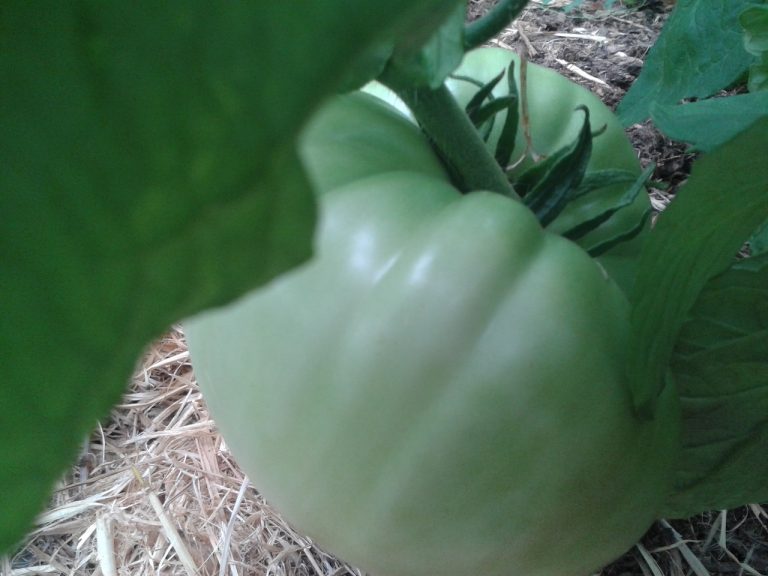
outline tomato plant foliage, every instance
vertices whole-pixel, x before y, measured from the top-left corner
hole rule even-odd
[[[405,1],[319,2],[303,1],[215,7],[201,3],[128,5],[112,2],[45,4],[7,1],[0,10],[0,125],[0,163],[0,259],[2,263],[0,417],[0,548],[4,550],[20,538],[55,480],[73,458],[82,438],[117,399],[143,346],[170,323],[197,310],[226,301],[309,257],[315,211],[312,194],[292,146],[297,133],[317,105],[340,85],[351,69],[350,53],[363,55],[393,38],[409,39],[439,25],[458,3],[452,0]],[[318,44],[324,49],[308,60]]]
[[[754,59],[742,46],[743,31],[739,23],[739,17],[745,10],[765,3],[764,0],[678,0],[673,11],[658,40],[649,54],[641,75],[619,105],[617,112],[623,123],[628,125],[648,118],[652,103],[673,104],[684,98],[706,98],[735,83],[747,70]]]
[[[195,370],[228,442],[258,486],[299,526],[339,553],[380,575],[489,573],[586,574],[630,546],[653,519],[768,499],[764,462],[768,389],[765,303],[768,128],[763,95],[765,1],[680,0],[642,76],[618,111],[627,124],[651,115],[661,129],[703,152],[688,183],[651,230],[642,172],[616,118],[595,97],[564,79],[501,50],[473,50],[526,5],[520,0],[501,0],[482,22],[465,27],[460,0],[327,2],[295,1],[213,8],[203,4],[129,6],[89,1],[51,6],[9,1],[0,8],[0,258],[3,263],[0,338],[0,551],[17,542],[89,429],[116,401],[144,344],[171,323],[212,307],[231,304],[188,321]],[[679,105],[680,98],[707,96],[749,74],[752,94]],[[364,92],[333,95],[377,78],[396,93],[370,83]],[[752,257],[736,262],[736,253],[748,238]]]

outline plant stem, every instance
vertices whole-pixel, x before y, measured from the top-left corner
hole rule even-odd
[[[464,39],[465,50],[473,49],[487,42],[498,34],[513,20],[520,14],[528,2],[528,0],[499,0],[499,2],[484,16],[477,20],[466,25],[464,31]]]
[[[444,84],[435,89],[423,86],[415,87],[399,87],[396,82],[389,82],[385,75],[380,80],[397,94],[410,109],[416,119],[452,173],[458,176],[459,182],[455,182],[464,193],[474,190],[486,190],[496,192],[515,199],[519,199],[508,179],[487,148],[475,127]]]

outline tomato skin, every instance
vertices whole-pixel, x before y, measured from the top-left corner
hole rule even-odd
[[[364,93],[359,92],[339,96],[327,103],[304,130],[300,144],[300,153],[310,179],[318,192],[323,193],[367,176],[392,171],[414,171],[447,179],[445,171],[421,132],[413,124],[408,122],[394,109],[380,99]]]
[[[354,181],[322,195],[316,259],[228,307],[204,314],[184,324],[196,373],[212,414],[237,459],[257,487],[290,521],[324,547],[377,576],[489,575],[583,576],[627,549],[650,524],[670,486],[669,465],[677,439],[675,398],[668,390],[656,420],[642,423],[634,415],[623,369],[628,339],[627,299],[577,245],[542,230],[527,208],[497,194],[478,192],[462,196],[444,180],[418,172],[390,172]]]
[[[584,113],[575,110],[579,106],[588,106],[593,132],[605,126],[605,132],[593,139],[593,148],[587,172],[610,169],[625,170],[639,177],[641,169],[638,159],[619,121],[597,96],[552,70],[528,62],[527,67],[527,87],[530,130],[534,150],[538,155],[548,156],[574,141],[583,123]],[[513,52],[499,48],[483,48],[469,52],[454,75],[469,77],[485,84],[509,67],[511,60],[515,62],[514,72],[518,91],[520,95],[520,58]],[[615,185],[600,189],[571,203],[549,227],[552,232],[563,233],[575,225],[610,208],[625,191],[628,185]],[[597,229],[578,239],[577,243],[586,249],[592,248],[613,237],[632,230],[639,224],[650,207],[650,198],[642,191],[632,205],[616,214]],[[644,233],[629,241],[618,245],[597,259],[626,293],[630,294],[634,284],[635,262],[644,242]],[[477,86],[464,80],[448,79],[447,85],[461,106],[465,106],[477,90]],[[366,89],[401,112],[405,117],[412,118],[406,107],[391,91],[373,82]],[[513,163],[525,155],[526,147],[523,131],[520,124],[512,157]],[[506,113],[501,113],[497,118],[487,146],[494,151]],[[508,95],[508,84],[506,74],[493,91],[495,97]],[[529,157],[512,171],[514,178],[534,163]]]

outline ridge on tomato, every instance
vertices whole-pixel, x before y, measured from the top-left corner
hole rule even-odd
[[[642,422],[635,416],[623,368],[628,342],[628,305],[622,293],[587,254],[569,241],[545,231],[526,207],[501,195],[480,191],[462,195],[440,177],[416,172],[387,172],[355,180],[320,196],[321,215],[315,259],[230,306],[203,314],[184,324],[196,374],[211,411],[235,457],[261,492],[286,518],[322,546],[377,576],[507,576],[583,576],[627,549],[652,522],[670,486],[669,462],[676,445],[675,398],[668,389],[656,420]]]

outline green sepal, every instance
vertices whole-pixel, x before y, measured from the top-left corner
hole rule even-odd
[[[479,89],[465,106],[465,110],[468,116],[480,133],[484,141],[487,142],[493,128],[495,117],[491,116],[486,123],[481,123],[476,120],[476,116],[481,107],[485,104],[487,100],[493,101],[492,91],[504,75],[504,70],[485,85],[481,84]],[[462,80],[473,82],[470,78],[462,78]]]
[[[508,92],[509,104],[506,111],[507,112],[504,124],[496,146],[495,157],[496,161],[502,168],[506,168],[510,162],[512,153],[514,149],[519,125],[519,103],[520,99],[515,80],[514,71],[515,60],[511,60],[507,70]]]
[[[512,106],[517,105],[517,100],[515,96],[502,96],[492,100],[475,111],[470,117],[473,123],[477,127],[481,127],[485,125],[499,113],[507,110]]]
[[[515,188],[521,196],[524,202],[536,215],[542,226],[546,226],[555,219],[570,200],[571,196],[580,184],[586,172],[592,148],[592,136],[589,119],[589,110],[583,105],[577,108],[585,113],[584,123],[575,141],[571,144],[560,149],[551,156],[529,168],[515,182]]]
[[[605,169],[587,173],[573,196],[573,200],[597,190],[611,186],[625,184],[632,184],[638,181],[640,177],[634,172],[626,170],[614,169]]]
[[[646,168],[640,176],[636,177],[628,172],[613,170],[608,174],[594,173],[585,187],[583,182],[573,197],[580,197],[593,190],[608,185],[619,183],[625,183],[628,175],[632,177],[632,184],[621,197],[616,200],[615,204],[566,231],[562,235],[572,240],[580,238],[598,228],[619,211],[632,205],[639,193],[643,190],[648,179],[655,169],[655,165],[653,164]],[[628,240],[641,231],[642,227],[631,236],[627,238],[622,238],[621,242]],[[641,218],[639,222],[645,219]]]
[[[647,209],[634,227],[587,249],[588,254],[594,258],[601,256],[620,244],[627,242],[638,236],[645,229],[652,212],[650,209]]]
[[[479,90],[474,94],[465,107],[466,114],[471,118],[474,113],[485,104],[487,100],[493,100],[492,92],[504,76],[504,71],[502,70],[499,74],[483,85],[481,83]],[[463,77],[459,78],[454,76],[453,78],[469,81],[471,80]]]

